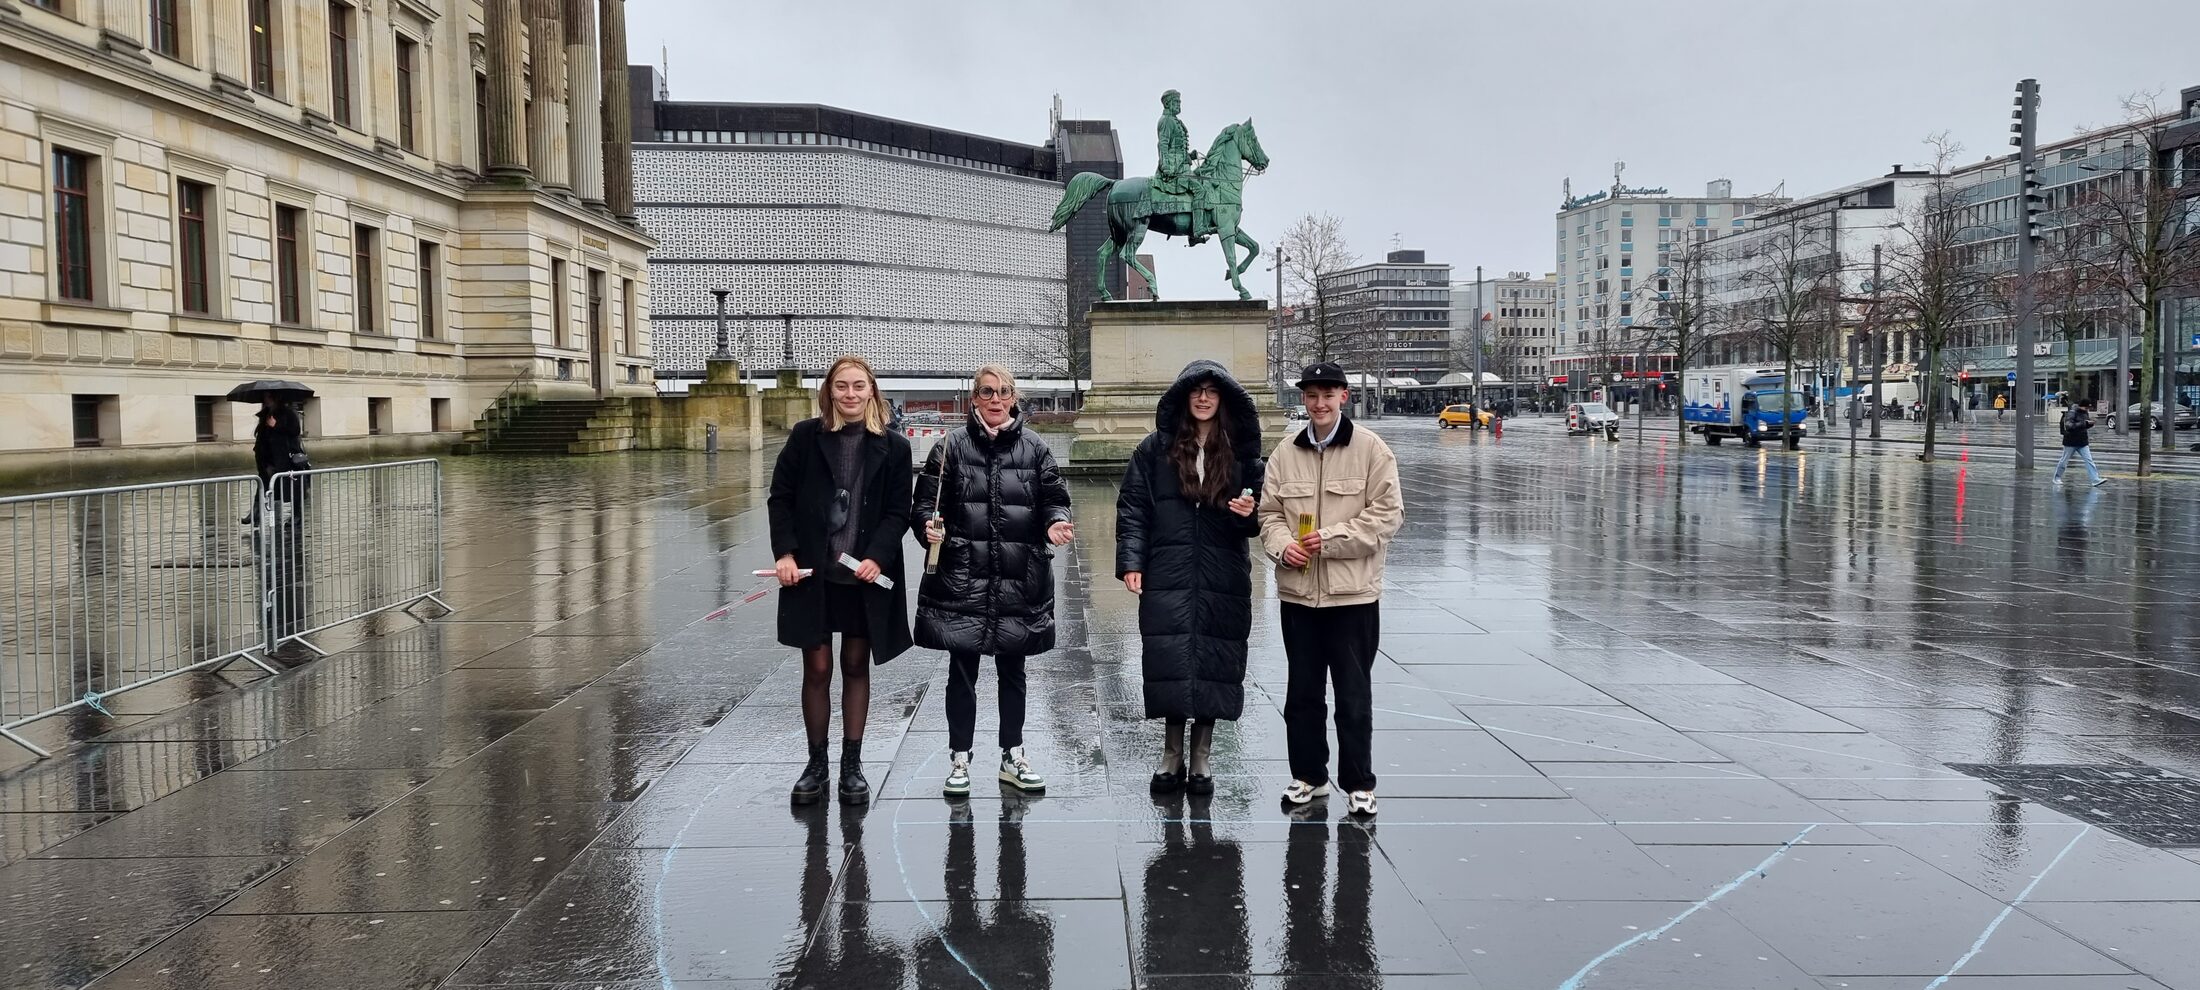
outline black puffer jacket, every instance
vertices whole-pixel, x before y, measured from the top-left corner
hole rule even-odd
[[[1030,656],[1050,650],[1055,642],[1053,553],[1046,536],[1051,524],[1070,520],[1070,496],[1046,443],[1023,430],[1020,417],[991,437],[973,413],[965,428],[948,433],[934,448],[916,482],[911,526],[922,544],[924,524],[941,505],[947,537],[937,573],[925,576],[920,587],[915,643],[926,648],[993,655]]]
[[[1258,414],[1250,395],[1217,363],[1202,360],[1188,365],[1157,406],[1157,429],[1134,452],[1117,501],[1117,576],[1142,571],[1143,591],[1139,605],[1145,709],[1148,718],[1237,719],[1241,713],[1251,618],[1249,540],[1259,534],[1258,516],[1240,517],[1222,505],[1198,505],[1186,500],[1167,452],[1196,383],[1213,380],[1232,426],[1233,478],[1227,493],[1262,489],[1264,470]]]

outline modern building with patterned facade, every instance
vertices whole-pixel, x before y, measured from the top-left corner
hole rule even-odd
[[[259,378],[298,379],[319,393],[304,413],[309,445],[319,459],[445,446],[507,387],[549,398],[651,393],[646,237],[633,227],[623,0],[526,0],[474,0],[0,0],[0,315],[0,485],[43,485],[135,471],[233,470],[248,462],[252,415],[220,398],[235,384]]]
[[[960,381],[979,363],[1001,362],[1038,377],[1060,377],[1080,297],[1065,290],[1092,284],[1096,257],[1075,253],[1076,235],[1047,230],[1066,168],[1102,170],[1120,156],[1106,121],[1056,121],[1057,132],[1076,136],[1068,144],[1018,144],[817,105],[673,102],[653,67],[633,66],[633,86],[656,97],[635,104],[637,204],[642,225],[661,240],[651,259],[655,296],[652,329],[659,379],[698,378],[716,345],[716,290],[725,290],[730,348],[753,375],[779,368],[790,335],[795,366],[816,375],[841,353],[864,353],[884,377]]]

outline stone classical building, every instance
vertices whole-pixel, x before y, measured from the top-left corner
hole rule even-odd
[[[266,377],[297,379],[318,391],[304,415],[310,446],[321,457],[444,446],[507,388],[552,398],[651,392],[646,238],[633,224],[623,0],[0,0],[0,355],[0,483],[43,484],[128,471],[231,468],[247,459],[252,415],[220,399],[237,382]]]

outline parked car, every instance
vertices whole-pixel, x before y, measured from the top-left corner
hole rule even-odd
[[[1294,422],[1305,421],[1309,419],[1308,411],[1302,406],[1296,406],[1290,408],[1287,414],[1287,421]]]
[[[2142,404],[2135,404],[2130,405],[2125,412],[2125,422],[2127,426],[2135,425],[2143,414],[2146,419],[2145,427],[2151,430],[2160,428],[2162,407],[2158,401],[2144,404],[2145,411],[2142,415]],[[2191,406],[2180,403],[2175,414],[2173,425],[2176,430],[2193,429],[2200,426],[2200,417]]]
[[[1448,405],[1437,414],[1436,421],[1439,428],[1455,428],[1477,426],[1488,429],[1492,420],[1492,413],[1486,408],[1476,407],[1463,404]]]
[[[941,413],[937,411],[926,410],[906,413],[903,423],[908,426],[938,426],[943,425],[944,421]]]

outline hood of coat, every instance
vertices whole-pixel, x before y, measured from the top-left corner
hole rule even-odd
[[[1232,426],[1231,444],[1239,459],[1255,459],[1263,455],[1257,407],[1249,393],[1216,361],[1201,359],[1188,363],[1157,404],[1156,429],[1163,434],[1173,434],[1186,414],[1191,390],[1202,381],[1212,380],[1219,392],[1222,406],[1227,410]]]

